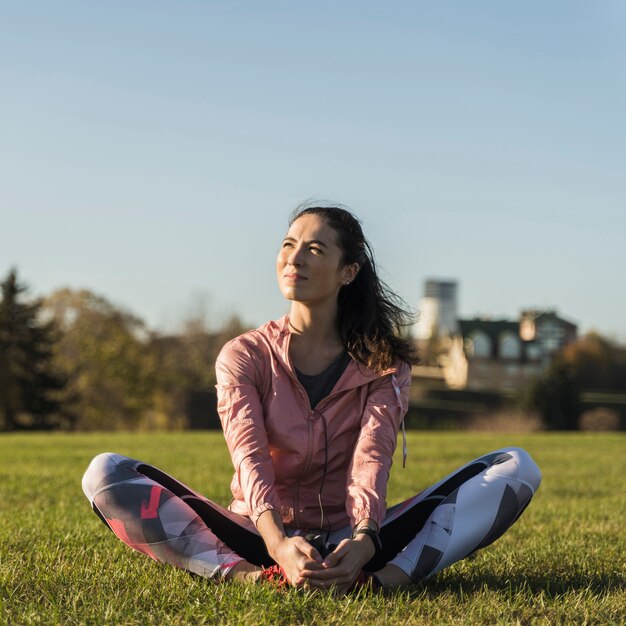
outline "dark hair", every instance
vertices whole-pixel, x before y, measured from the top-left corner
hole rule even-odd
[[[305,204],[296,208],[289,220],[290,227],[302,215],[313,214],[319,216],[337,233],[339,245],[343,253],[342,265],[358,263],[359,270],[354,280],[341,288],[338,298],[338,328],[342,342],[351,357],[378,372],[388,369],[398,359],[411,364],[419,362],[412,342],[400,335],[402,328],[410,324],[412,317],[404,301],[398,296],[378,277],[372,250],[364,235],[359,220],[348,210],[335,206],[310,206]]]

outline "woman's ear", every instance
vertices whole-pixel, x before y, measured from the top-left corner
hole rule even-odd
[[[352,282],[356,277],[361,266],[357,263],[352,263],[344,266],[343,271],[343,281],[346,285]]]

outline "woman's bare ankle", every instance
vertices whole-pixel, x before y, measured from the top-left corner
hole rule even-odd
[[[407,574],[397,566],[390,564],[388,564],[373,574],[384,588],[388,588],[397,587],[410,584],[411,580]]]
[[[234,580],[245,583],[256,582],[261,575],[262,569],[244,560],[242,560],[232,567],[225,576],[226,580]]]

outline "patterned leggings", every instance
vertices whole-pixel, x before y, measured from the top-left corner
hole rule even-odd
[[[257,565],[268,566],[273,563],[257,530],[248,518],[224,509],[153,466],[114,453],[103,453],[93,459],[83,478],[83,489],[97,515],[124,543],[158,561],[165,562],[208,578],[225,576],[234,565],[244,559]],[[529,455],[520,448],[506,448],[481,456],[415,496],[388,509],[380,534],[383,549],[365,566],[367,571],[376,571],[388,563],[396,565],[415,581],[431,576],[447,566],[492,543],[508,529],[527,506],[541,481],[540,471]],[[326,544],[333,545],[350,535],[351,529],[346,527],[329,533]],[[311,530],[287,528],[289,536],[309,534]]]

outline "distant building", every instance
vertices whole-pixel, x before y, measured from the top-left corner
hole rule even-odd
[[[457,282],[429,280],[425,284],[425,295],[421,302],[420,319],[415,330],[416,340],[426,365],[436,365],[440,367],[444,379],[449,387],[460,389],[485,390],[513,390],[522,388],[543,370],[557,351],[577,338],[577,326],[559,316],[555,310],[523,310],[518,320],[462,319],[457,318]]]
[[[442,361],[446,382],[452,387],[485,390],[491,389],[510,390],[520,389],[541,373],[556,352],[577,337],[577,326],[559,317],[555,311],[533,311],[523,311],[518,321],[473,319],[459,321],[459,334],[453,338],[449,349]]]
[[[520,323],[520,337],[523,341],[536,343],[540,348],[545,356],[550,356],[577,338],[577,326],[559,317],[555,310],[540,311],[531,309],[522,311]]]
[[[430,279],[425,282],[424,291],[424,297],[420,300],[419,315],[414,332],[415,338],[419,341],[426,341],[435,336],[442,337],[456,334],[458,330],[457,282],[452,280],[436,280]]]

